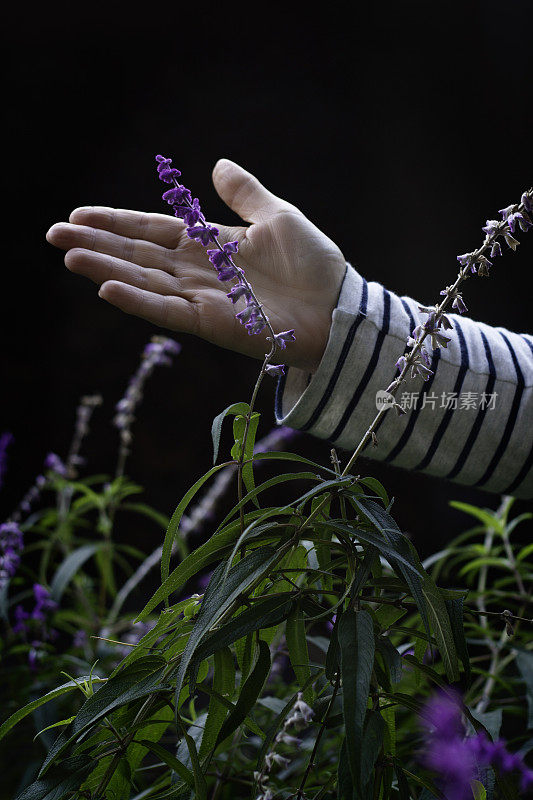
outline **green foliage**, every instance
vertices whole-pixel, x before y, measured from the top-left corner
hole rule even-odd
[[[474,518],[477,526],[422,563],[412,543],[392,517],[390,496],[376,479],[342,475],[291,452],[254,454],[259,416],[243,403],[230,406],[213,422],[213,446],[217,460],[224,418],[232,416],[234,439],[230,461],[214,466],[187,491],[170,520],[142,503],[129,502],[140,488],[126,480],[57,480],[56,492],[70,501],[44,510],[26,528],[34,537],[38,573],[58,605],[50,620],[64,638],[81,629],[89,635],[84,644],[50,656],[50,668],[33,681],[24,666],[16,671],[31,689],[23,708],[10,707],[0,737],[30,734],[44,750],[40,771],[19,792],[17,800],[79,796],[88,800],[258,797],[265,791],[328,800],[395,800],[443,797],[433,774],[420,765],[417,755],[425,742],[417,720],[431,692],[454,683],[464,694],[464,715],[473,731],[484,728],[493,739],[513,731],[513,750],[533,748],[533,676],[528,583],[533,572],[531,545],[514,539],[528,515],[511,518],[508,500],[496,511],[456,503],[454,508]],[[167,531],[161,551],[161,582],[135,621],[108,609],[114,595],[133,573],[133,587],[144,577],[143,554],[113,541],[113,521],[123,512],[136,513]],[[227,465],[241,476],[246,491],[200,546],[189,553],[181,527],[185,513]],[[472,785],[473,798],[513,797],[514,781],[495,773]],[[5,598],[7,613],[32,593],[21,578]],[[8,631],[6,658],[25,661],[29,649]],[[257,465],[284,466],[287,461],[295,468],[257,481]],[[284,505],[268,503],[271,492],[300,487]],[[204,591],[185,597],[208,567],[215,568]],[[75,676],[65,684],[56,679],[59,671]],[[129,561],[141,560],[136,572]]]

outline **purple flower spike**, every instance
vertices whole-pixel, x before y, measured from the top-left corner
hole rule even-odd
[[[215,237],[219,235],[219,230],[214,226],[209,225],[205,226],[188,227],[186,232],[188,237],[201,243],[205,247],[211,242],[215,242]]]
[[[276,343],[281,349],[286,349],[286,342],[291,342],[296,340],[294,329],[292,329],[280,333],[275,335],[274,339]]]
[[[265,373],[272,377],[278,377],[285,374],[285,365],[281,364],[275,365],[268,364],[265,368]]]

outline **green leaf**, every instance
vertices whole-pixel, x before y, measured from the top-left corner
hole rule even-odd
[[[90,676],[83,676],[74,681],[70,681],[52,690],[40,698],[32,701],[17,711],[6,720],[0,727],[0,741],[7,734],[12,727],[39,707],[56,698],[75,689],[79,691],[79,684],[90,680]],[[104,683],[107,679],[92,676],[93,683]]]
[[[221,563],[213,575],[205,595],[195,624],[181,658],[176,680],[176,701],[178,701],[188,667],[196,649],[204,636],[215,623],[230,607],[240,594],[250,587],[278,557],[278,551],[271,547],[261,547],[249,553],[230,570],[224,581],[222,579],[225,569],[225,564]],[[194,691],[194,686],[190,682],[189,687],[190,692]]]
[[[363,731],[374,661],[374,635],[372,618],[367,611],[348,611],[343,612],[340,620],[338,632],[341,672],[343,691],[343,715],[345,724],[347,756],[350,770],[355,789],[360,795],[362,789],[361,772]]]
[[[493,742],[499,738],[503,715],[503,710],[501,707],[492,711],[483,712],[479,712],[474,709],[470,708],[470,712],[473,718],[482,724],[486,731],[488,732]],[[472,730],[475,730],[472,725]]]
[[[64,726],[70,724],[75,718],[75,716],[71,716],[71,717],[55,722],[42,729],[37,733],[33,739],[34,742],[40,735],[49,730],[58,727]]]
[[[221,743],[237,729],[246,718],[256,702],[270,673],[271,665],[270,649],[267,643],[260,639],[259,642],[259,654],[255,665],[251,673],[240,690],[239,696],[234,710],[224,722],[217,737],[217,745]]]
[[[232,698],[235,688],[235,668],[233,655],[227,646],[214,653],[214,664],[213,689],[228,700]],[[210,699],[209,708],[199,753],[201,758],[214,747],[219,733],[227,713],[227,707],[213,695]]]
[[[452,599],[445,599],[445,603],[448,614],[450,620],[452,633],[457,652],[463,666],[467,683],[469,684],[471,680],[471,667],[464,627],[463,613],[464,607],[464,597],[457,597]]]
[[[300,607],[296,606],[287,619],[285,635],[290,659],[296,678],[298,685],[303,685],[310,678],[309,656],[307,644],[304,617],[303,613]],[[304,701],[311,705],[313,698],[313,692],[310,686],[304,695]]]
[[[80,787],[84,779],[93,768],[94,762],[84,755],[74,757],[64,760],[60,766],[53,770],[44,778],[38,779],[16,796],[15,800],[60,800],[67,792],[74,791]]]
[[[232,404],[214,418],[211,429],[213,444],[213,464],[216,464],[217,459],[223,422],[227,415],[246,415],[249,410],[249,404],[244,402],[239,402]]]
[[[470,504],[456,501],[452,501],[448,504],[454,508],[470,515],[477,519],[487,528],[492,528],[499,534],[503,533],[503,522],[493,513],[486,509],[482,509]]]
[[[174,541],[178,532],[180,522],[184,512],[193,498],[210,477],[225,466],[225,464],[221,464],[213,467],[198,480],[188,491],[182,499],[172,516],[165,536],[162,552],[161,567],[161,577],[163,584],[169,575],[171,553]]]
[[[376,478],[371,477],[360,478],[359,482],[370,488],[380,497],[384,504],[386,508],[389,506],[390,501],[387,493],[385,489],[381,483]]]
[[[397,650],[388,637],[382,636],[381,635],[376,637],[376,646],[384,661],[388,668],[390,676],[390,680],[394,683],[398,683],[402,680],[403,674],[403,669],[402,658]]]
[[[487,800],[487,793],[485,788],[482,783],[476,780],[472,780],[471,786],[473,793],[474,800]]]
[[[424,581],[422,591],[428,607],[431,624],[447,676],[452,683],[459,680],[459,670],[457,654],[449,616],[447,611],[445,602],[438,588],[429,576]]]
[[[240,640],[251,632],[278,625],[286,619],[293,606],[292,601],[286,598],[272,597],[254,603],[252,607],[246,609],[224,625],[206,636],[195,652],[190,669],[191,675],[195,674],[200,663],[218,650]]]
[[[340,750],[337,775],[338,791],[338,800],[353,800],[354,794],[353,782],[348,758],[346,738],[344,738]]]
[[[235,539],[235,533],[233,529],[228,529],[212,536],[209,540],[195,550],[181,562],[155,592],[135,621],[144,621],[156,606],[184,585],[187,580],[209,564],[218,559],[221,555]]]
[[[146,740],[140,740],[139,744],[152,752],[162,761],[182,778],[183,781],[193,789],[195,785],[194,777],[189,769],[167,750],[159,744]]]
[[[164,659],[153,656],[144,656],[113,678],[109,679],[99,690],[84,702],[71,726],[57,738],[49,751],[39,774],[41,776],[46,773],[50,766],[68,746],[73,741],[79,737],[85,731],[97,725],[100,720],[111,712],[137,699],[143,698],[160,691],[169,691],[170,687],[161,684],[162,675],[167,666]]]
[[[528,721],[527,725],[528,729],[533,728],[533,653],[528,651],[519,651],[516,656],[516,663],[525,684],[526,690],[528,709]]]
[[[52,581],[50,589],[50,596],[55,602],[59,603],[66,587],[72,578],[84,563],[99,550],[106,546],[104,543],[83,546],[75,550],[68,555],[57,570]]]
[[[381,715],[377,711],[369,710],[366,715],[362,745],[361,750],[361,783],[363,787],[368,787],[369,782],[374,779],[374,766],[383,743],[383,739],[385,731],[385,723]]]

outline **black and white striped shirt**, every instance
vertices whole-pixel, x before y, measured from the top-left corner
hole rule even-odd
[[[431,377],[425,382],[420,376],[403,384],[395,397],[408,413],[400,417],[392,410],[384,416],[377,431],[378,447],[366,446],[365,456],[493,492],[510,494],[520,498],[533,498],[533,336],[493,327],[456,314],[448,314],[455,328],[445,333],[451,338],[447,348],[432,350]],[[376,392],[385,389],[397,374],[395,363],[406,347],[406,340],[415,326],[424,322],[427,315],[419,313],[417,301],[407,297],[399,297],[376,282],[368,282],[348,264],[337,306],[333,313],[328,343],[317,371],[312,375],[293,367],[280,379],[276,399],[276,417],[278,422],[328,440],[338,447],[352,450],[356,447],[376,414]]]

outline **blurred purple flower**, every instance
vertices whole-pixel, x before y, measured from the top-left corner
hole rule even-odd
[[[57,474],[63,477],[67,475],[67,470],[66,466],[62,460],[56,453],[50,452],[45,459],[44,465],[46,469],[50,469]]]
[[[274,339],[277,345],[281,349],[286,349],[286,343],[294,341],[296,340],[294,329],[290,330],[284,331],[279,333],[274,336]]]
[[[7,449],[9,445],[13,442],[13,438],[12,434],[8,432],[5,432],[0,435],[0,489],[3,484],[3,479],[5,474],[7,461]]]
[[[23,534],[15,521],[9,521],[4,523],[0,524],[0,589],[4,587],[10,579],[16,572],[20,563],[20,554],[23,548]]]
[[[471,783],[478,775],[479,768],[491,766],[502,772],[519,772],[522,792],[533,786],[533,772],[527,768],[519,755],[508,752],[503,740],[489,741],[484,731],[466,738],[466,729],[462,720],[462,701],[460,695],[453,689],[442,690],[427,701],[420,719],[420,723],[427,733],[423,761],[426,766],[438,774],[441,788],[448,800],[469,800],[472,796]]]
[[[267,364],[265,368],[265,373],[271,377],[278,377],[285,374],[285,364],[279,364],[275,365]]]

